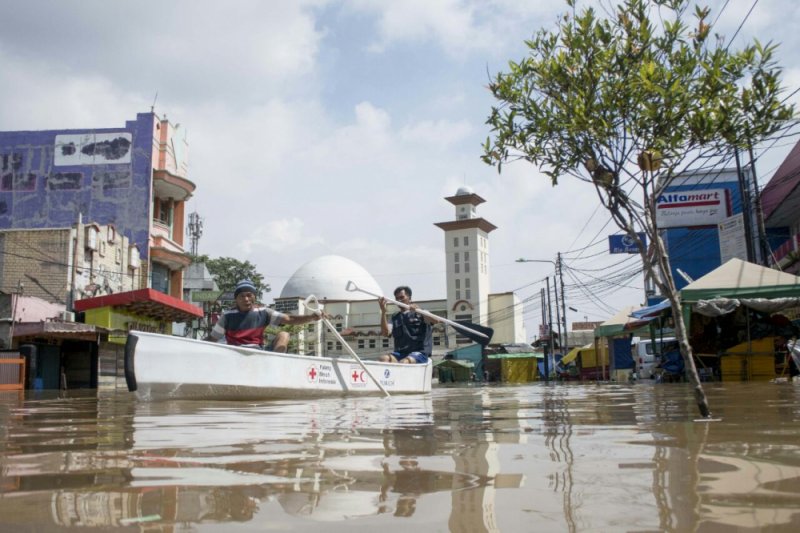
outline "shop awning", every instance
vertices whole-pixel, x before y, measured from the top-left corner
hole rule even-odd
[[[660,314],[664,310],[670,308],[671,303],[666,299],[658,303],[647,307],[643,307],[635,310],[630,313],[631,317],[638,319],[654,318]]]
[[[138,315],[171,322],[184,322],[197,318],[203,317],[203,310],[199,307],[155,290],[147,288],[74,301],[74,309],[79,312],[104,307],[121,308]]]
[[[16,339],[28,337],[46,337],[52,339],[84,340],[91,341],[96,341],[100,331],[105,331],[103,328],[90,324],[70,322],[50,321],[40,322],[21,322],[14,324],[13,334]]]

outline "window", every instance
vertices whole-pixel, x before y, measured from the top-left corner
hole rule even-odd
[[[454,263],[459,263],[460,259],[460,256],[458,252],[455,252],[454,255]]]
[[[327,341],[326,345],[328,353],[329,351],[330,353],[333,349],[333,341]]]
[[[460,290],[456,290],[455,293],[455,298],[456,300],[460,300],[461,298],[461,292]]]
[[[454,237],[453,240],[453,245],[454,247],[458,247],[458,237]]]
[[[364,339],[359,339],[357,343],[358,348],[360,349],[364,349],[365,347],[365,343]]]
[[[441,337],[439,336],[433,336],[433,345],[436,346],[440,346],[441,344]]]
[[[465,278],[465,288],[470,288],[470,278]]]
[[[382,340],[382,347],[384,348],[388,348],[389,346],[389,339],[388,337],[384,337]]]
[[[151,287],[155,290],[165,294],[169,294],[169,285],[170,271],[166,266],[156,263],[152,263],[151,280]]]
[[[457,262],[454,266],[454,273],[458,274],[459,272],[460,274],[460,266]]]
[[[369,348],[371,349],[375,349],[376,347],[376,339],[369,339]]]
[[[456,280],[455,278],[455,287],[456,289],[460,289],[460,282],[461,280],[457,278]]]
[[[465,292],[465,299],[469,300],[470,298],[471,300],[471,291],[470,289],[466,289]]]
[[[341,332],[342,328],[342,323],[336,323],[335,326],[335,328],[337,332]]]
[[[336,344],[336,349],[337,351],[341,351],[342,349],[342,345],[341,343],[337,341]]]
[[[469,244],[469,238],[468,236],[464,236],[463,239],[463,244],[464,246],[468,246]]]
[[[464,266],[464,271],[465,273],[469,273],[470,271],[470,265],[469,263],[465,263]]]
[[[170,226],[172,221],[172,206],[170,200],[156,200],[157,204],[157,208],[156,217],[158,221],[165,225]]]
[[[468,251],[465,251],[464,254],[464,261],[467,262],[470,260],[470,255]]]

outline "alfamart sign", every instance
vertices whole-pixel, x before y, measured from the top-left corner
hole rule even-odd
[[[724,189],[704,189],[706,190],[667,192],[659,195],[656,202],[656,224],[660,228],[717,225],[729,216],[729,209],[728,191]]]

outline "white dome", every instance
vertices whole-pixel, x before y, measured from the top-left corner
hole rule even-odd
[[[470,187],[465,185],[460,187],[459,188],[456,193],[456,196],[469,195],[474,194],[474,190]]]
[[[351,292],[344,289],[350,280],[359,288],[378,295],[383,294],[381,288],[372,276],[362,266],[351,260],[341,256],[333,255],[325,255],[312,260],[300,267],[292,276],[281,291],[280,298],[289,298],[294,297],[305,298],[312,294],[319,300],[367,300],[375,298],[365,293],[356,291]]]

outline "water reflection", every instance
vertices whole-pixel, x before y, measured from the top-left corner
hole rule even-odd
[[[799,387],[789,384],[752,383],[710,387],[707,391],[719,423],[693,423],[696,410],[690,389],[680,384],[616,386],[592,385],[443,388],[423,396],[319,400],[311,402],[136,402],[128,394],[0,394],[0,530],[48,531],[76,527],[112,529],[135,526],[144,531],[170,531],[191,528],[316,530],[320,521],[331,531],[382,528],[492,532],[533,530],[714,530],[734,527],[794,531],[800,524]]]

